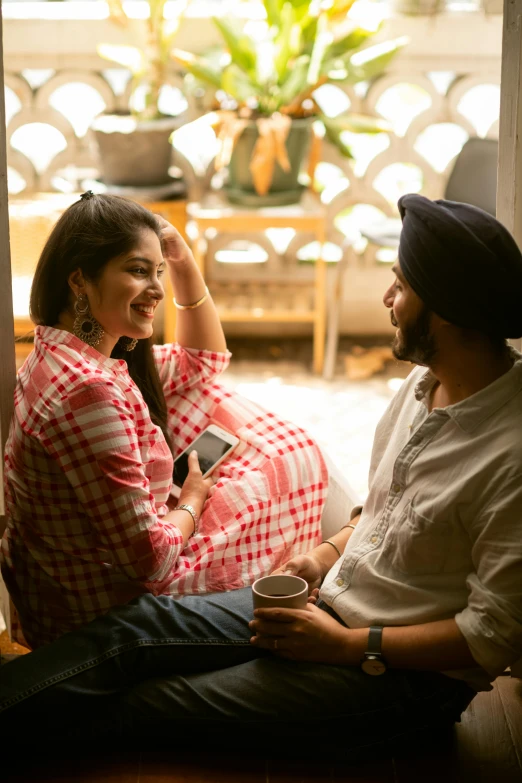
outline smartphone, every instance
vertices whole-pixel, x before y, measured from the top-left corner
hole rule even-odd
[[[215,425],[210,425],[174,460],[173,480],[178,486],[182,485],[188,474],[188,456],[193,449],[197,450],[200,467],[204,478],[208,477],[219,464],[229,455],[239,442],[237,437]]]

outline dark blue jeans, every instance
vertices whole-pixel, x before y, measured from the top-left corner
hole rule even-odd
[[[358,667],[296,662],[279,659],[250,646],[248,622],[252,617],[251,590],[247,589],[207,596],[188,596],[176,599],[146,595],[113,610],[88,625],[0,668],[0,735],[5,739],[17,735],[92,740],[101,738],[164,737],[183,746],[195,738],[206,747],[211,739],[218,744],[232,740],[236,748],[277,748],[284,742],[308,739],[317,748],[343,754],[370,746],[383,746],[395,738],[456,721],[475,693],[464,683],[435,672],[391,670],[378,677],[367,676]]]

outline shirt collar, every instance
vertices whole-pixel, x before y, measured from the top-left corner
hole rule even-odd
[[[35,328],[35,345],[39,342],[49,345],[64,345],[69,347],[77,352],[90,361],[94,361],[98,366],[117,374],[128,371],[127,364],[124,360],[114,359],[105,356],[98,351],[81,340],[73,334],[63,329],[58,329],[53,327],[40,325]]]
[[[470,433],[498,410],[510,401],[515,396],[522,391],[522,354],[510,347],[511,355],[515,361],[511,369],[485,388],[462,401],[441,410],[444,413],[455,421],[461,429]],[[415,387],[415,398],[427,404],[429,399],[429,393],[437,381],[435,377],[428,369]]]

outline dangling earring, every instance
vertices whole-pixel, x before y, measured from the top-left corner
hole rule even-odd
[[[76,316],[73,325],[73,331],[74,335],[84,342],[92,347],[96,347],[102,339],[104,335],[104,330],[91,313],[87,296],[84,294],[79,294],[75,303],[74,308]]]
[[[118,341],[119,346],[124,350],[129,352],[135,349],[138,343],[138,339],[126,337],[121,337]]]

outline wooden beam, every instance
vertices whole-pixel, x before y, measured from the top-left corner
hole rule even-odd
[[[14,328],[9,233],[7,178],[5,102],[4,97],[4,80],[2,34],[2,16],[0,3],[0,290],[2,294],[2,306],[0,310],[0,333],[3,337],[0,341],[0,435],[1,451],[3,455],[13,409],[13,396],[15,380]],[[0,489],[0,534],[4,526],[3,517],[4,511],[3,494]]]
[[[522,249],[522,96],[522,0],[504,0],[501,78],[501,91],[499,133],[499,154],[497,200],[497,217],[512,233]],[[522,340],[517,340],[512,343],[520,350],[522,346]]]
[[[3,466],[3,455],[13,409],[13,396],[15,381],[15,373],[14,328],[9,234],[6,144],[6,126],[4,92],[4,79],[2,33],[2,15],[0,2],[0,289],[2,300],[0,312],[0,440],[2,460],[1,459],[0,474]],[[0,603],[9,628],[8,608],[5,589],[0,577]],[[0,489],[0,537],[5,529],[5,511],[2,482]]]
[[[501,94],[499,128],[499,158],[497,188],[497,218],[510,230],[518,244],[522,249],[522,75],[522,0],[504,0],[501,79]],[[522,659],[511,668],[513,676],[522,677]],[[522,340],[512,340],[513,345],[522,351]]]

